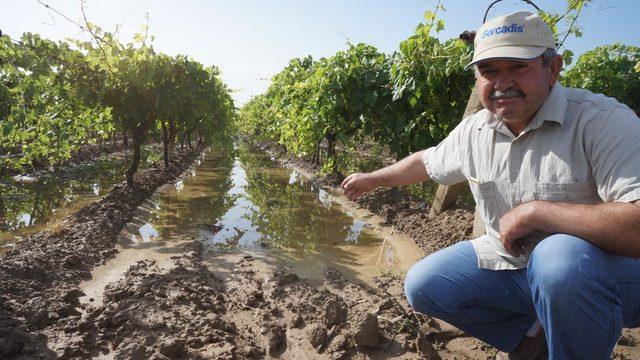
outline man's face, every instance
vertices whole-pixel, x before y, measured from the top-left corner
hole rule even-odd
[[[502,117],[510,128],[518,133],[529,123],[544,102],[551,88],[556,81],[561,67],[561,58],[557,57],[550,66],[543,66],[542,59],[538,58],[531,60],[487,60],[478,64],[478,74],[476,84],[480,100],[484,107],[493,113]]]

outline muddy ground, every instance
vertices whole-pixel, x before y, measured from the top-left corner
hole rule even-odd
[[[78,313],[78,298],[81,294],[77,287],[79,282],[90,277],[90,270],[113,257],[116,251],[114,247],[120,230],[131,218],[137,206],[160,186],[180,175],[198,155],[198,151],[178,154],[172,166],[166,169],[158,163],[149,169],[136,175],[136,187],[133,191],[122,184],[117,186],[101,200],[87,206],[63,220],[53,228],[19,242],[17,246],[0,258],[0,358],[40,358],[40,353],[46,358],[52,358],[54,354],[47,349],[47,339],[42,336],[44,330]]]
[[[131,218],[137,206],[159,186],[176,178],[196,157],[195,153],[181,155],[169,170],[156,166],[138,176],[139,189],[133,193],[120,185],[103,199],[83,209],[57,227],[23,242],[0,260],[0,359],[72,359],[95,358],[124,359],[257,359],[270,358],[293,359],[491,359],[495,353],[494,349],[442,322],[412,312],[402,294],[402,275],[389,273],[373,279],[374,288],[347,279],[337,271],[328,269],[320,285],[308,283],[263,254],[240,252],[213,252],[198,243],[188,244],[167,263],[160,264],[147,260],[132,265],[122,279],[107,286],[102,303],[80,303],[79,282],[90,277],[90,270],[113,257],[118,233]],[[382,216],[391,226],[412,236],[425,252],[430,253],[469,236],[473,214],[469,209],[455,208],[433,218],[428,215],[428,206],[419,200],[396,190],[381,190],[362,198],[358,205]],[[616,352],[617,358],[636,358],[635,334],[627,332]],[[313,170],[308,165],[289,160],[288,165]]]

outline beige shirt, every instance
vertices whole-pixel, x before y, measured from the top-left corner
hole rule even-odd
[[[480,214],[486,225],[486,235],[472,241],[481,268],[498,270],[524,268],[535,245],[550,234],[535,232],[525,238],[525,255],[515,258],[506,252],[499,239],[499,220],[508,211],[523,203],[536,200],[589,204],[604,202],[630,202],[640,199],[640,119],[626,106],[610,98],[579,89],[565,88],[556,82],[545,102],[530,123],[518,137],[514,136],[498,116],[485,110],[465,118],[440,144],[425,151],[423,160],[430,178],[442,184],[453,184],[468,180]]]

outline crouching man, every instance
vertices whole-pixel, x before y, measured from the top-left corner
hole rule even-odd
[[[562,58],[555,53],[553,35],[548,25],[537,16],[527,12],[517,12],[495,18],[482,25],[475,38],[472,66],[476,74],[477,92],[485,109],[464,119],[439,145],[414,154],[388,167],[369,173],[353,173],[341,183],[346,195],[352,200],[377,187],[406,185],[432,179],[444,185],[468,181],[486,228],[486,235],[469,241],[463,241],[430,255],[413,266],[404,284],[408,301],[415,310],[444,320],[501,350],[498,359],[532,359],[546,336],[550,359],[609,359],[623,327],[640,327],[640,152],[640,119],[626,106],[613,99],[581,89],[564,88],[557,82],[562,64]]]

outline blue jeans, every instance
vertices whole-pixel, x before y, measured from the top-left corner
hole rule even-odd
[[[413,266],[408,273],[404,286],[408,301],[415,310],[441,319],[503,351],[513,350],[538,318],[544,329],[551,359],[609,359],[623,327],[640,327],[640,260],[611,254],[579,238],[559,233],[545,239],[534,248],[527,269],[497,271],[478,268],[476,254],[470,242],[464,241],[430,255]]]

